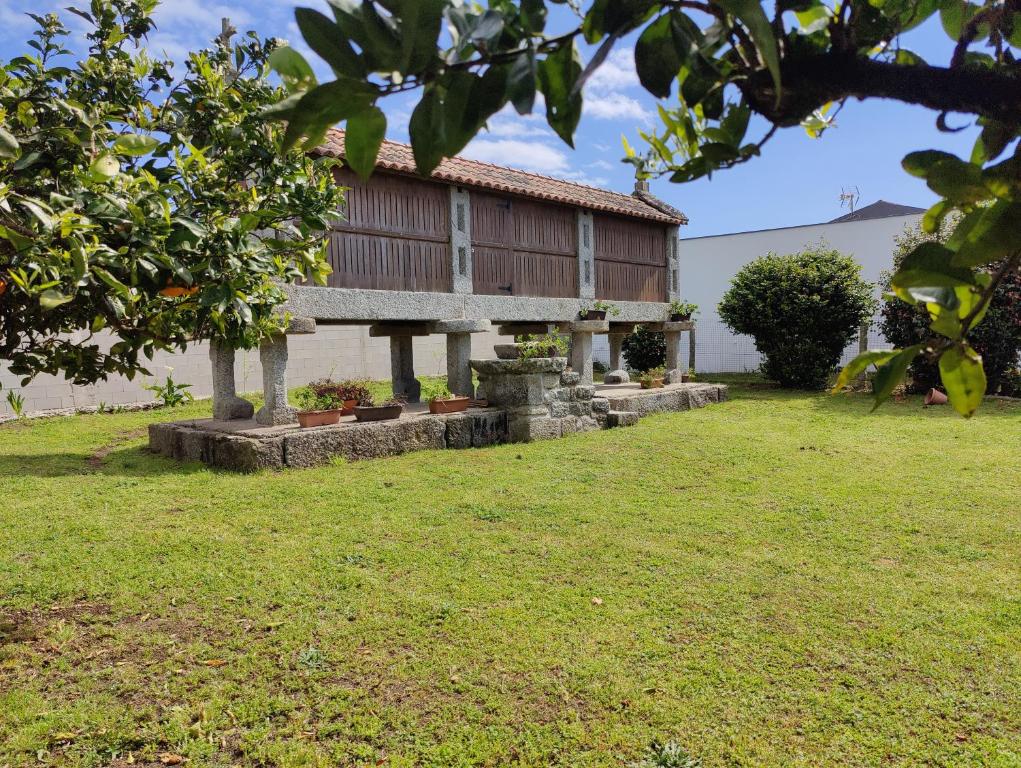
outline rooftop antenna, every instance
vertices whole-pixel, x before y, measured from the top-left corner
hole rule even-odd
[[[853,190],[842,188],[839,197],[841,208],[848,207],[850,214],[854,213],[855,207],[860,197],[860,192],[856,184]]]

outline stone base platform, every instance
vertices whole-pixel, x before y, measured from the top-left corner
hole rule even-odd
[[[401,418],[389,421],[357,422],[353,416],[343,417],[340,424],[302,429],[296,424],[266,427],[250,419],[225,421],[206,419],[149,425],[149,447],[152,452],[182,460],[191,460],[234,471],[246,472],[287,467],[307,467],[325,464],[335,457],[353,460],[393,456],[416,450],[481,447],[507,442],[507,412],[493,408],[471,408],[464,412],[445,415],[429,415],[427,404],[409,404]]]
[[[558,429],[555,434],[539,434],[524,438],[508,425],[513,420],[505,408],[471,408],[459,414],[430,415],[426,404],[409,404],[400,419],[380,422],[358,422],[350,415],[336,425],[302,429],[296,424],[263,427],[252,419],[226,421],[209,419],[153,424],[149,428],[149,447],[153,453],[239,472],[323,465],[337,457],[354,460],[393,456],[416,450],[477,448],[508,442],[566,435],[579,429]],[[641,390],[638,384],[597,385],[593,401],[607,400],[609,413],[596,415],[595,420],[603,427],[629,426],[642,416],[658,412],[687,410],[726,400],[727,386],[704,383],[672,384],[657,390]],[[565,421],[545,416],[536,423],[546,425]]]
[[[692,382],[686,383],[668,384],[662,388],[643,390],[638,383],[606,384],[596,385],[596,395],[607,399],[612,412],[635,412],[640,417],[653,413],[673,411],[683,411],[702,407],[713,403],[724,402],[727,398],[727,386],[713,383]]]

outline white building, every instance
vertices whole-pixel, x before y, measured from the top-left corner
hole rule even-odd
[[[826,223],[685,239],[680,244],[681,294],[684,300],[698,304],[696,351],[696,370],[703,372],[736,372],[756,370],[761,360],[750,337],[735,335],[720,320],[716,308],[737,270],[754,259],[770,252],[788,254],[822,242],[856,259],[863,266],[862,275],[867,281],[878,282],[881,272],[891,268],[896,237],[919,222],[923,209],[879,201]],[[870,332],[869,347],[874,348],[889,347],[874,327]],[[858,351],[856,342],[845,352],[844,363]]]

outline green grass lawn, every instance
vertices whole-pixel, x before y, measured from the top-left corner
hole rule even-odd
[[[743,383],[727,404],[644,419],[639,426],[542,443],[457,452],[423,452],[392,459],[241,477],[146,454],[146,424],[208,413],[207,402],[177,410],[53,419],[0,426],[0,766],[161,765],[184,757],[186,766],[625,766],[641,758],[648,742],[674,740],[705,766],[1021,765],[1021,405],[989,400],[971,423],[910,398],[869,415],[866,397],[788,394]]]

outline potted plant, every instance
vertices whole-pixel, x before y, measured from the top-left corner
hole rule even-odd
[[[565,357],[568,350],[567,344],[563,337],[556,333],[548,333],[543,335],[523,335],[516,344],[518,351],[518,357],[523,359]]]
[[[598,300],[590,304],[583,304],[579,312],[579,320],[605,320],[608,313],[612,316],[616,317],[620,314],[620,310],[614,305],[610,303]]]
[[[324,378],[308,385],[319,395],[331,394],[343,403],[342,416],[350,415],[355,407],[362,398],[369,395],[369,391],[364,382],[355,380],[346,380],[335,382],[328,378]]]
[[[304,428],[335,424],[339,422],[342,411],[342,401],[332,392],[319,393],[313,386],[309,385],[299,390],[296,397],[299,408],[297,415],[299,425]]]
[[[663,367],[657,367],[646,371],[641,374],[638,379],[641,389],[663,388],[665,371]]]
[[[682,383],[692,382],[696,380],[696,374],[694,368],[689,368],[686,372],[682,373]]]
[[[674,322],[683,322],[690,321],[692,317],[698,310],[698,305],[688,302],[673,300],[669,306],[669,321]]]
[[[459,412],[466,410],[471,399],[470,397],[452,394],[448,387],[444,385],[441,391],[433,395],[429,399],[429,411],[433,414],[445,414]]]
[[[371,394],[366,394],[354,408],[354,415],[358,421],[376,421],[391,420],[399,418],[403,410],[405,399],[400,396],[394,396],[380,404],[376,405]]]

